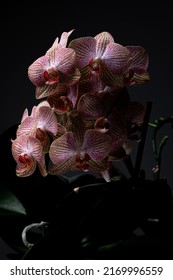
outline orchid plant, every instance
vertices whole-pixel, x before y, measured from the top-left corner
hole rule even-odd
[[[147,71],[149,59],[147,52],[142,46],[124,46],[116,42],[111,34],[105,31],[98,34],[94,37],[88,36],[75,39],[68,43],[69,37],[75,30],[68,32],[63,32],[60,38],[56,38],[51,47],[28,67],[28,76],[30,80],[36,87],[35,93],[36,99],[42,99],[40,103],[32,108],[31,115],[26,108],[16,132],[16,138],[12,140],[12,154],[16,163],[16,174],[20,177],[26,177],[32,175],[38,167],[42,175],[60,175],[71,171],[96,172],[102,176],[107,183],[111,181],[111,172],[113,164],[128,157],[133,148],[132,142],[140,141],[140,132],[143,126],[146,109],[139,101],[131,101],[128,91],[128,87],[143,84],[149,81],[150,77]]]
[[[1,235],[11,247],[17,251],[17,258],[28,259],[51,259],[122,258],[157,257],[168,256],[171,248],[173,253],[172,235],[173,227],[167,222],[172,219],[173,207],[171,190],[165,179],[161,178],[161,154],[169,136],[164,136],[159,143],[157,138],[159,129],[167,123],[173,123],[173,117],[160,118],[150,123],[151,102],[144,104],[131,98],[129,89],[140,86],[148,82],[150,78],[148,71],[149,57],[147,51],[141,46],[124,46],[116,42],[111,34],[105,31],[98,34],[94,37],[88,36],[74,39],[69,42],[69,37],[74,34],[72,30],[68,32],[63,32],[60,38],[56,38],[48,50],[28,67],[28,78],[35,87],[35,96],[39,103],[32,108],[30,113],[26,107],[19,122],[4,133],[0,138],[1,155],[4,163],[1,168],[0,185],[0,217]],[[153,169],[153,180],[147,180],[145,170],[140,169],[148,127],[153,129],[153,135],[151,143],[154,159],[156,163]],[[121,162],[127,167],[130,177],[123,174],[118,167]],[[136,147],[137,153],[133,159],[132,155]]]

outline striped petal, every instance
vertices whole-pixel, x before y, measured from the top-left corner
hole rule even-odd
[[[140,70],[140,71],[136,69],[134,69],[135,72],[133,76],[128,82],[129,85],[138,85],[143,84],[149,81],[150,81],[150,76],[148,72],[144,70]]]
[[[147,52],[143,47],[139,46],[127,46],[126,48],[129,50],[132,58],[131,65],[132,70],[133,68],[147,70],[149,61],[148,53]]]
[[[66,133],[57,139],[53,141],[50,147],[49,154],[50,158],[53,163],[57,165],[62,164],[72,157],[76,154],[76,148],[74,135],[72,132],[68,132]]]
[[[50,60],[55,60],[54,68],[58,71],[60,71],[65,74],[71,74],[74,68],[76,60],[76,55],[73,49],[67,48],[63,48],[56,50],[54,55],[56,55],[51,57],[50,56]]]
[[[72,48],[75,51],[77,59],[77,65],[76,63],[77,68],[81,68],[89,64],[90,60],[95,57],[96,53],[96,41],[93,37],[89,37],[83,37],[72,40],[68,47]]]
[[[129,68],[130,64],[130,54],[129,50],[125,47],[119,44],[115,43],[110,43],[106,48],[104,53],[102,57],[102,61],[104,62],[106,68],[110,70],[111,72],[111,73],[119,75],[122,74]]]
[[[115,89],[119,89],[124,87],[124,79],[123,75],[116,75],[112,73],[107,69],[109,68],[104,67],[100,73],[100,79],[103,83],[104,85],[105,83],[105,86],[113,87]]]
[[[37,127],[41,128],[42,130],[53,134],[54,135],[56,135],[57,131],[57,121],[56,116],[53,111],[52,108],[45,106],[43,106],[39,108],[38,114],[38,118]]]
[[[78,82],[81,76],[81,74],[78,68],[74,68],[72,73],[67,75],[61,72],[59,74],[60,79],[60,83],[62,84],[62,87],[66,86],[70,86]],[[59,86],[61,87],[61,85]]]
[[[97,131],[93,129],[88,129],[85,134],[83,146],[83,150],[89,155],[92,160],[97,161],[102,161],[108,154],[111,149],[112,142],[111,138],[107,135]]]
[[[102,32],[100,33],[93,38],[95,38],[97,43],[96,44],[96,53],[98,57],[102,57],[103,53],[104,53],[106,48],[109,43],[113,43],[114,41],[114,39],[110,33],[106,32]]]
[[[35,124],[36,120],[33,117],[29,116],[30,117],[25,118],[21,124],[19,126],[16,133],[17,137],[18,137],[23,134],[25,135],[29,135],[29,134],[31,135],[34,131]]]
[[[89,169],[90,171],[95,172],[99,172],[104,171],[107,167],[107,160],[100,161],[96,161],[90,160],[88,161]]]
[[[60,86],[56,83],[52,84],[46,84],[42,86],[37,86],[36,89],[35,94],[37,99],[39,99],[47,97],[54,94],[54,93],[58,91],[59,87]]]
[[[74,156],[72,157],[71,157],[65,161],[64,161],[57,165],[52,163],[51,162],[48,168],[48,173],[52,175],[64,174],[65,173],[69,171],[74,169],[75,167],[75,165],[76,161]]]
[[[80,116],[85,120],[94,120],[102,116],[103,116],[104,106],[103,101],[101,97],[96,95],[96,94],[89,93],[87,94],[82,95],[78,103],[77,109]]]
[[[97,76],[93,75],[90,78],[81,80],[80,82],[79,80],[79,92],[80,94],[91,93],[95,93],[103,89],[102,88],[102,87],[100,82]]]
[[[49,61],[47,57],[45,56],[41,56],[43,57],[38,58],[35,62],[30,65],[28,69],[28,76],[30,80],[33,84],[37,86],[41,86],[45,84],[46,80],[44,77],[44,73],[49,67]]]

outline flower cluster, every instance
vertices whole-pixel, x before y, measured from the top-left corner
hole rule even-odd
[[[136,101],[131,101],[128,92],[128,87],[132,85],[140,85],[150,80],[147,70],[148,66],[148,54],[142,46],[123,46],[117,43],[109,32],[102,32],[94,37],[89,36],[73,39],[68,45],[68,38],[74,30],[63,32],[60,41],[57,37],[52,46],[40,57],[29,66],[27,75],[36,88],[35,95],[37,99],[43,99],[38,105],[33,107],[30,116],[26,108],[23,114],[21,122],[16,131],[16,139],[12,139],[12,154],[17,164],[16,171],[17,176],[24,177],[32,175],[38,166],[40,171],[43,176],[50,174],[54,175],[63,174],[71,170],[78,170],[99,172],[107,181],[111,180],[109,171],[114,161],[121,160],[128,156],[131,150],[130,144],[132,140],[136,141],[141,139],[138,133],[142,126],[145,113],[144,105]]]

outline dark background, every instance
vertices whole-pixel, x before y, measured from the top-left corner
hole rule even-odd
[[[151,78],[150,82],[144,85],[130,88],[129,92],[132,99],[140,101],[145,105],[148,101],[152,101],[152,109],[150,122],[161,116],[165,117],[173,114],[173,92],[172,88],[173,74],[173,50],[172,29],[173,23],[172,8],[168,6],[158,6],[153,8],[142,6],[138,7],[130,5],[118,5],[112,1],[110,5],[107,1],[98,3],[93,1],[81,2],[75,5],[73,1],[61,3],[52,1],[46,4],[41,4],[37,7],[28,2],[22,5],[12,4],[7,7],[3,6],[1,9],[0,27],[1,31],[0,35],[1,39],[0,48],[1,54],[0,81],[1,85],[0,94],[1,97],[0,102],[0,133],[14,123],[19,121],[25,108],[31,110],[32,106],[40,103],[35,97],[35,88],[28,79],[27,70],[30,64],[39,57],[43,55],[47,49],[51,46],[56,37],[60,37],[62,32],[76,29],[69,38],[69,41],[78,37],[87,36],[94,36],[103,31],[107,31],[111,33],[115,41],[123,45],[141,45],[148,51],[149,57],[149,66],[148,70]],[[163,151],[161,176],[166,177],[171,187],[173,187],[172,165],[173,167],[172,131],[169,126],[165,126],[162,132],[169,135],[168,143]],[[152,178],[152,172],[151,170],[155,163],[153,158],[151,141],[152,129],[149,128],[142,162],[142,166],[146,171],[147,178]],[[5,259],[6,251],[3,255],[3,245],[2,243],[0,257]]]

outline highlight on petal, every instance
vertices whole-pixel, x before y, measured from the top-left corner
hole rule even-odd
[[[82,149],[90,156],[92,160],[96,161],[98,160],[102,161],[108,154],[111,149],[112,145],[112,141],[110,137],[110,136],[107,135],[93,129],[90,129],[85,132],[85,134],[84,141]]]
[[[28,111],[28,109],[26,108],[23,113],[21,120],[21,123],[29,116]]]
[[[125,47],[119,44],[115,43],[111,43],[109,44],[108,44],[102,57],[102,61],[104,62],[105,66],[111,73],[119,75],[122,74],[129,68],[131,60],[130,58],[130,54],[129,50]]]
[[[73,85],[68,88],[67,96],[69,100],[72,104],[72,105],[74,109],[78,99],[78,85],[77,83]]]
[[[74,71],[74,67],[76,62],[76,55],[73,49],[69,48],[64,48],[56,50],[54,56],[56,56],[51,59],[54,60],[55,60],[54,65],[55,70],[60,71],[65,74],[69,74],[73,72],[71,71]]]
[[[68,132],[66,133],[57,139],[53,141],[51,145],[50,146],[49,155],[52,162],[57,165],[62,164],[70,158],[75,155],[76,155],[76,148],[74,135],[72,132]]]
[[[93,37],[89,37],[83,37],[72,40],[69,45],[69,48],[71,48],[75,51],[77,60],[76,63],[77,68],[79,68],[79,69],[89,64],[89,62],[94,56],[95,58],[96,52],[96,41]]]
[[[37,117],[38,121],[37,122],[37,127],[41,128],[42,130],[53,134],[54,135],[56,135],[57,131],[57,121],[56,116],[51,108],[47,106],[40,106],[39,109]]]
[[[28,76],[30,80],[34,85],[39,86],[43,86],[46,81],[45,76],[44,78],[44,73],[47,69],[49,66],[49,61],[47,57],[45,56],[43,56],[39,58],[28,67]]]
[[[65,48],[67,45],[68,38],[75,29],[70,30],[72,31],[67,32],[63,32],[61,36],[59,44],[63,47]]]
[[[46,54],[49,58],[51,52],[53,52],[57,49],[62,48],[66,48],[67,44],[68,38],[74,30],[74,29],[68,32],[63,32],[60,38],[60,41],[58,37],[57,37],[51,47],[46,53]]]
[[[30,135],[28,134],[32,135],[34,133],[34,129],[35,127],[36,121],[33,117],[29,116],[30,117],[26,117],[20,125],[19,125],[16,133],[17,137],[18,137],[23,134],[26,135]]]
[[[114,43],[114,39],[112,35],[108,32],[104,32],[106,31],[100,33],[94,37],[96,40],[96,50],[97,56],[101,57],[103,54],[106,48],[109,43]]]

